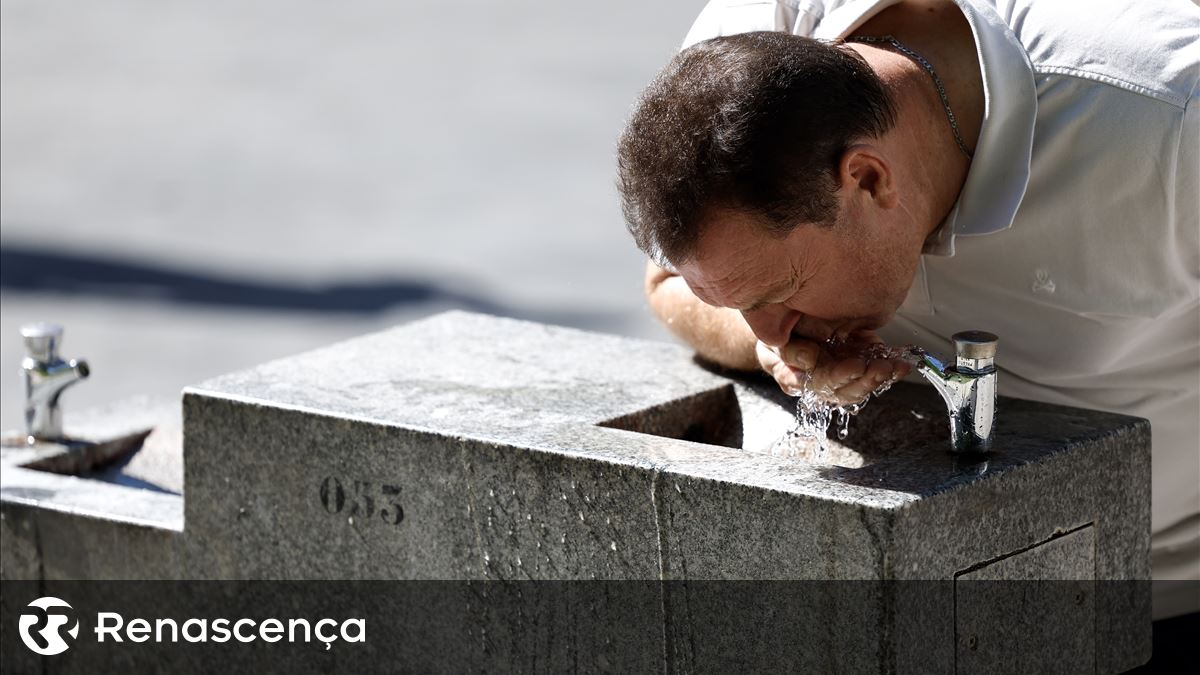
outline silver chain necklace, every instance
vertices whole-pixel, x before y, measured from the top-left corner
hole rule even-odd
[[[926,70],[932,79],[945,111],[956,142],[961,151],[969,158],[973,158],[973,153],[968,149],[962,137],[954,114],[951,109],[944,85],[935,72],[931,63],[917,53],[903,45],[891,35],[881,36],[853,36],[845,39],[846,42],[857,42],[871,44],[887,44],[900,53],[906,56]]]

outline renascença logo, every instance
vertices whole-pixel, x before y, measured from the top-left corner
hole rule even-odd
[[[366,618],[348,618],[340,622],[331,618],[322,618],[314,622],[304,618],[277,619],[225,618],[188,618],[181,623],[171,618],[146,619],[136,618],[127,621],[120,613],[101,611],[96,614],[93,628],[97,642],[136,643],[152,642],[225,643],[233,641],[247,643],[257,640],[270,643],[285,641],[310,643],[314,638],[328,650],[339,640],[350,643],[366,643]],[[80,623],[72,606],[58,598],[47,596],[32,601],[19,619],[19,632],[26,646],[35,653],[48,656],[63,653],[73,645],[64,638],[64,633],[74,641],[78,636]]]
[[[31,601],[19,619],[19,633],[26,646],[37,654],[48,656],[60,654],[70,648],[71,644],[64,637],[64,633],[74,640],[79,636],[79,622],[71,605],[58,598],[47,596]]]

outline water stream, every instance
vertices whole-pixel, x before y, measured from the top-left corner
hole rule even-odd
[[[859,413],[871,398],[881,396],[895,383],[896,378],[885,381],[859,402],[841,405],[828,402],[834,395],[829,388],[819,388],[812,383],[811,374],[805,372],[802,377],[802,390],[796,398],[796,425],[771,448],[771,453],[791,457],[799,456],[813,458],[818,458],[825,454],[829,428],[836,418],[838,440],[844,440],[849,434],[850,419]],[[868,360],[887,359],[900,360],[916,366],[925,353],[922,348],[912,345],[891,347],[884,344],[856,345],[835,338],[826,342],[826,350],[837,358],[859,357]]]

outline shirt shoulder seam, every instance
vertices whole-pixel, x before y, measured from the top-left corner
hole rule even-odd
[[[1155,89],[1123,79],[1071,66],[1039,65],[1034,67],[1034,71],[1039,74],[1048,74],[1065,75],[1095,81],[1113,86],[1167,103],[1181,109],[1186,107],[1188,97],[1181,96]]]

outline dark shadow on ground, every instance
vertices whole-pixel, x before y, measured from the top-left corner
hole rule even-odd
[[[175,303],[239,308],[353,314],[375,314],[398,306],[452,308],[578,327],[611,330],[623,322],[619,314],[612,312],[523,308],[502,303],[476,293],[458,289],[441,280],[412,278],[323,285],[291,284],[176,270],[139,261],[111,258],[100,255],[65,253],[37,247],[6,244],[0,247],[0,288],[9,291],[47,291],[114,298],[158,300]]]

